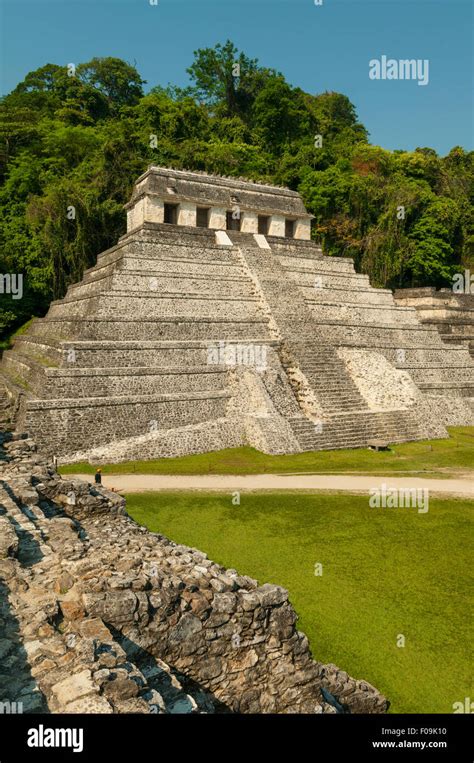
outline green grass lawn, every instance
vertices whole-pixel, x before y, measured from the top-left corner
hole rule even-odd
[[[273,473],[318,473],[323,474],[338,473],[379,474],[419,472],[440,477],[449,476],[456,472],[473,469],[474,460],[474,427],[457,427],[449,429],[450,439],[415,442],[392,446],[390,451],[375,452],[368,449],[360,449],[310,452],[292,455],[273,456],[262,453],[250,447],[244,447],[188,456],[147,461],[134,461],[101,466],[104,474],[136,473],[141,474],[230,474],[235,475]],[[96,466],[85,462],[61,466],[60,474],[93,474]]]
[[[241,506],[233,506],[230,494],[161,493],[127,495],[128,512],[140,523],[177,541],[205,551],[213,560],[265,582],[278,583],[289,590],[291,600],[299,616],[298,628],[308,634],[315,659],[336,664],[354,676],[370,681],[392,701],[391,712],[451,713],[453,703],[474,696],[470,680],[470,622],[472,582],[470,547],[474,503],[467,500],[431,500],[428,513],[419,515],[415,509],[370,509],[366,497],[347,494],[241,493]],[[323,576],[314,576],[315,562],[323,564]],[[405,648],[397,647],[397,635],[405,635]]]

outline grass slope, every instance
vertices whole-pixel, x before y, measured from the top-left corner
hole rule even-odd
[[[242,493],[240,506],[233,506],[230,494],[179,493],[134,494],[127,496],[128,511],[138,522],[175,540],[207,552],[213,560],[263,581],[280,584],[289,590],[291,600],[300,617],[298,627],[308,635],[316,659],[335,663],[355,677],[364,678],[379,688],[392,702],[391,712],[453,712],[452,703],[473,695],[473,687],[469,685],[469,593],[472,589],[469,549],[473,502],[458,500],[431,500],[428,514],[418,514],[416,509],[370,509],[366,497],[350,495]],[[323,565],[323,576],[313,574],[317,561]],[[397,647],[397,635],[405,635],[406,647]]]
[[[450,428],[450,439],[415,442],[393,446],[390,451],[376,453],[368,449],[359,449],[311,452],[292,455],[273,456],[262,453],[250,447],[237,448],[202,454],[148,461],[125,462],[117,464],[102,465],[103,474],[121,474],[128,473],[151,474],[231,474],[293,473],[298,472],[329,474],[350,472],[362,474],[404,474],[410,472],[421,472],[435,476],[448,476],[453,473],[474,468],[474,428],[469,427]],[[91,474],[96,468],[86,462],[61,466],[60,472],[70,474]]]

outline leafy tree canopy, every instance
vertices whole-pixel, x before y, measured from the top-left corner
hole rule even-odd
[[[188,72],[192,83],[186,88],[154,86],[145,96],[143,79],[133,65],[113,57],[99,58],[71,67],[49,63],[28,74],[0,103],[0,273],[24,273],[24,298],[16,301],[3,294],[0,309],[0,333],[6,334],[33,315],[44,314],[51,299],[61,297],[70,283],[80,280],[83,270],[93,264],[98,253],[114,244],[125,228],[124,203],[128,200],[136,178],[149,163],[249,178],[284,185],[299,191],[314,219],[313,233],[329,255],[353,257],[358,271],[369,273],[374,286],[448,285],[456,269],[474,266],[474,155],[456,146],[443,158],[427,146],[411,151],[388,151],[369,143],[367,130],[358,120],[355,107],[345,95],[333,92],[307,93],[287,82],[281,73],[263,66],[228,42],[197,51]]]

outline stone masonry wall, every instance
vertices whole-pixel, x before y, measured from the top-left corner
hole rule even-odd
[[[312,658],[306,637],[296,629],[296,615],[283,588],[269,584],[259,585],[255,580],[214,563],[201,551],[173,543],[162,535],[149,532],[127,516],[122,497],[77,480],[63,481],[36,451],[33,441],[10,435],[3,439],[0,491],[0,583],[4,588],[1,646],[16,680],[0,674],[1,688],[10,687],[12,702],[24,697],[30,711],[75,712],[202,712],[285,713],[386,712],[388,701],[367,682],[354,679],[333,665],[323,665]]]

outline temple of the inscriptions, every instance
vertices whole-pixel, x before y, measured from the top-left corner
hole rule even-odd
[[[391,290],[372,288],[367,275],[356,273],[351,259],[326,256],[311,238],[311,219],[298,192],[239,179],[151,166],[137,181],[126,208],[127,230],[114,247],[100,254],[80,282],[70,286],[64,298],[52,303],[46,316],[35,320],[4,355],[0,367],[0,379],[11,425],[29,432],[42,450],[67,462],[89,460],[97,463],[171,456],[249,445],[270,454],[366,446],[374,440],[391,443],[447,436],[447,425],[474,425],[474,362],[469,351],[468,333],[451,335],[449,343],[434,324],[426,321],[409,299],[394,299]]]

